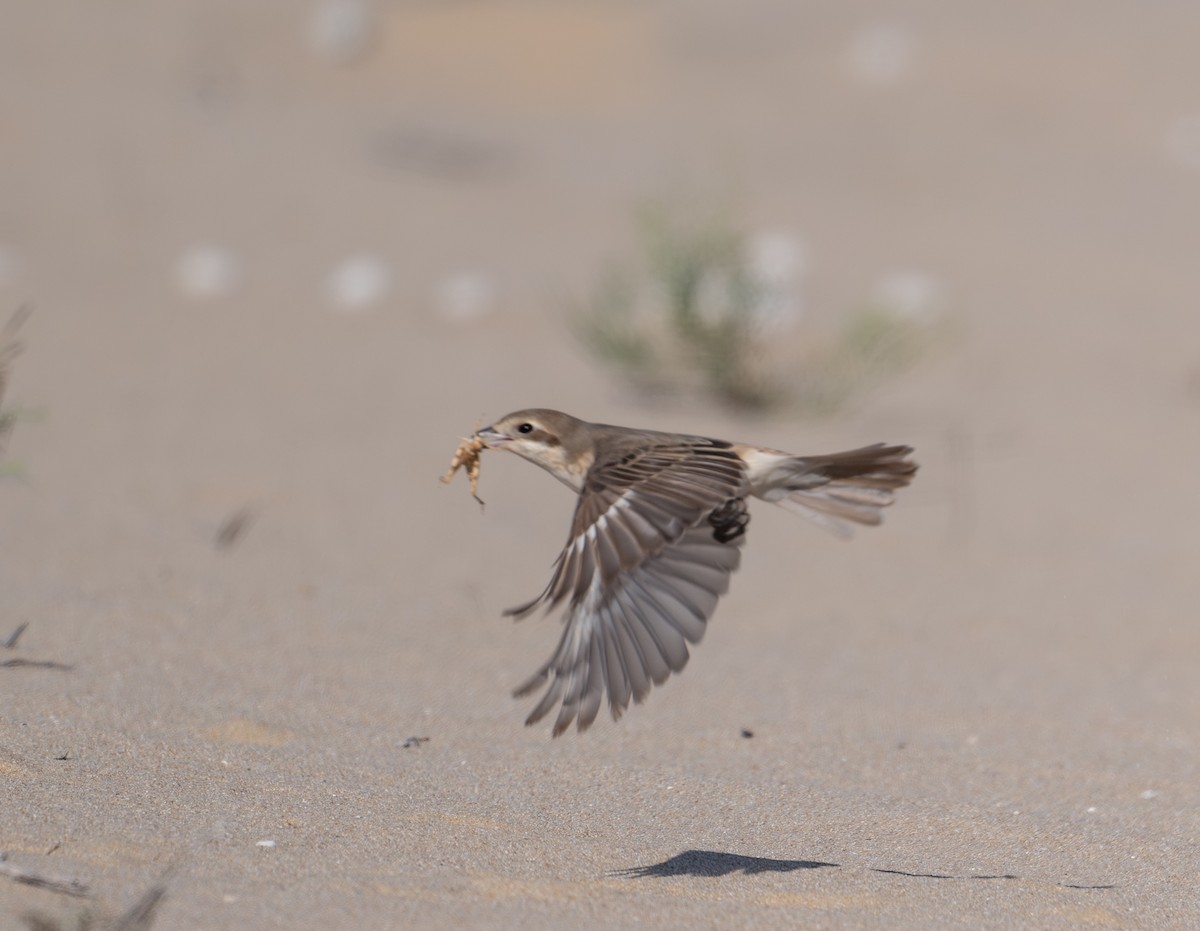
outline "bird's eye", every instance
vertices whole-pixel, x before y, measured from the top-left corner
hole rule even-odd
[[[527,422],[519,425],[517,429],[519,433],[523,434],[527,434],[531,433],[534,429],[533,424]]]

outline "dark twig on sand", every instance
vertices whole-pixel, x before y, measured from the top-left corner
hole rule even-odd
[[[0,668],[9,667],[9,668],[26,667],[59,669],[68,671],[73,669],[73,664],[68,664],[55,661],[43,661],[20,658],[13,658],[0,662]],[[12,649],[16,647],[18,641],[27,628],[29,623],[21,623],[7,639],[0,644],[4,649]]]
[[[251,507],[247,506],[240,509],[229,517],[220,527],[214,541],[215,547],[219,550],[229,549],[243,535],[255,515]]]
[[[64,670],[68,671],[74,669],[73,664],[68,664],[55,661],[41,661],[18,658],[0,661],[0,668],[5,667],[28,667],[47,668]]]
[[[160,883],[150,889],[128,910],[111,926],[111,931],[149,931],[153,923],[158,908],[165,898],[167,893],[167,887],[165,883]]]
[[[25,622],[20,624],[8,638],[2,644],[5,649],[11,649],[15,648],[20,637],[28,627],[28,623]]]
[[[67,880],[43,876],[4,862],[5,855],[0,854],[0,876],[9,878],[16,882],[74,897],[87,897],[91,894],[89,888],[81,882],[73,879]]]

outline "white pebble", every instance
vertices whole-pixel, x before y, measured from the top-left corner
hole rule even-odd
[[[880,87],[893,85],[903,78],[910,69],[915,55],[916,41],[911,30],[894,24],[874,23],[860,30],[852,39],[847,54],[847,66],[852,76],[863,83]]]
[[[1140,793],[1140,796],[1142,799],[1149,800],[1159,797],[1159,792],[1151,789],[1147,789]]]
[[[791,232],[767,231],[753,236],[748,242],[746,259],[756,290],[752,313],[759,323],[783,327],[799,320],[803,313],[803,304],[800,292],[800,282],[807,270],[807,254],[803,241]]]
[[[391,273],[389,268],[382,260],[372,256],[357,256],[345,260],[332,271],[327,283],[327,295],[338,310],[344,312],[360,311],[380,301],[391,287]]]
[[[176,262],[175,275],[177,285],[183,293],[192,298],[201,299],[213,298],[228,295],[236,288],[241,278],[240,263],[236,254],[230,249],[212,245],[198,245],[184,252]]]
[[[1164,146],[1168,157],[1183,167],[1195,170],[1200,169],[1200,114],[1189,114],[1176,119],[1166,131],[1164,139]]]
[[[0,287],[6,287],[16,283],[20,263],[16,251],[6,244],[0,242]]]
[[[439,314],[445,319],[455,322],[463,322],[484,316],[492,311],[494,300],[494,288],[490,278],[482,272],[474,271],[461,271],[451,275],[439,283],[435,292],[435,300]]]
[[[308,40],[313,51],[327,60],[337,64],[347,64],[362,58],[369,52],[375,40],[377,19],[371,0],[322,0],[311,12],[308,23]]]
[[[944,288],[936,277],[917,270],[902,270],[891,273],[880,280],[875,289],[874,300],[879,308],[900,317],[915,320],[929,321],[938,317],[944,306]]]
[[[257,842],[256,846],[264,848],[275,848],[277,845],[276,841],[272,839],[264,839]]]

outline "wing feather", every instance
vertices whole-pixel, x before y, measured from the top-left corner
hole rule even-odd
[[[741,535],[722,543],[707,519],[715,510],[735,501],[743,508],[746,485],[744,464],[732,450],[720,444],[673,443],[634,452],[611,463],[597,463],[590,473],[576,510],[571,539],[555,566],[551,582],[537,599],[510,612],[521,616],[543,603],[548,609],[568,599],[564,631],[552,658],[514,692],[519,697],[546,688],[525,722],[536,723],[558,707],[553,727],[555,737],[574,724],[582,731],[592,724],[605,697],[614,720],[633,702],[642,702],[653,687],[684,667],[689,659],[688,643],[698,643],[740,557]]]
[[[628,705],[632,692],[620,634],[619,623],[613,616],[614,603],[607,605],[607,616],[601,628],[605,631],[604,642],[604,655],[607,678],[607,692],[609,699],[609,706],[615,720]]]
[[[615,599],[610,607],[615,632],[614,641],[619,644],[621,653],[625,659],[625,669],[633,702],[640,704],[649,693],[652,683],[650,676],[651,664],[639,645],[637,638],[630,630],[630,621],[626,616],[623,604],[619,599]],[[628,704],[610,692],[610,707],[615,720]]]
[[[739,561],[746,520],[745,499],[751,492],[746,463],[730,443],[662,434],[639,434],[635,444],[597,459],[584,481],[567,544],[555,564],[549,584],[537,598],[505,613],[521,617],[540,606],[550,609],[566,601],[563,631],[552,657],[513,693],[520,697],[545,689],[525,722],[532,725],[557,709],[552,730],[557,737],[574,723],[581,732],[593,723],[605,697],[614,720],[689,662],[689,644],[699,643]],[[907,459],[909,447],[876,445],[826,456],[792,457],[781,454],[769,487],[752,493],[809,517],[839,533],[848,533],[852,523],[874,524],[897,490],[910,482],[917,466]]]

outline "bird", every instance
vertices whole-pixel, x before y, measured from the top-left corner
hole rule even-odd
[[[485,448],[509,451],[543,468],[578,494],[568,542],[555,562],[549,584],[536,598],[503,613],[521,619],[541,606],[548,612],[565,601],[564,630],[552,656],[512,694],[518,698],[546,689],[524,723],[534,725],[557,708],[551,734],[557,738],[574,723],[580,733],[591,727],[605,698],[614,721],[688,663],[690,645],[698,644],[738,564],[749,521],[748,498],[758,498],[807,517],[843,537],[856,525],[878,525],[896,490],[909,484],[918,468],[909,446],[879,443],[833,454],[801,456],[765,447],[698,436],[590,423],[550,408],[517,410],[474,433]]]

